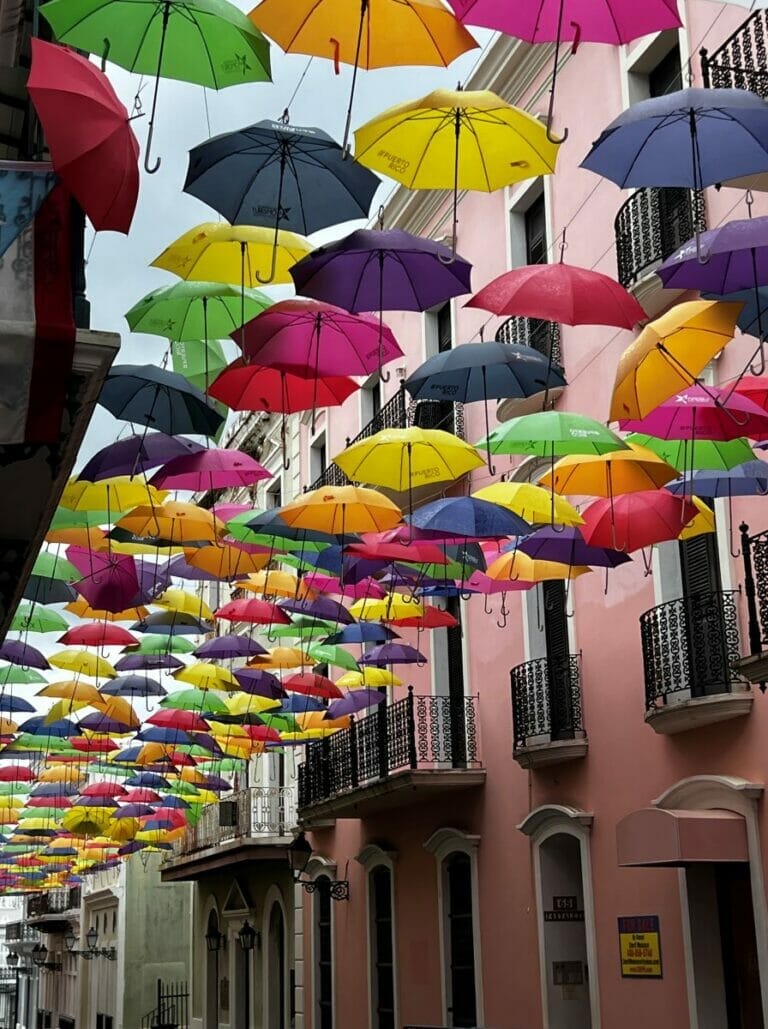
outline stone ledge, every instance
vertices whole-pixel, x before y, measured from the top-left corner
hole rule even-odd
[[[515,749],[513,756],[515,761],[524,769],[534,769],[584,758],[588,751],[588,739],[584,736],[576,739],[551,741]]]
[[[747,716],[750,712],[755,698],[750,691],[744,690],[739,692],[686,699],[661,708],[650,711],[645,716],[646,723],[657,733],[667,735],[682,733],[709,725]]]

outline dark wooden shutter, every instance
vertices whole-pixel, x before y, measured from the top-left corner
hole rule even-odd
[[[390,870],[385,866],[378,866],[372,871],[370,876],[372,923],[372,938],[374,955],[375,991],[374,1028],[379,1029],[395,1029],[394,1008],[394,957],[392,906],[392,883]]]
[[[471,863],[469,856],[463,853],[454,853],[446,859],[447,894],[448,907],[447,912],[449,948],[450,997],[449,1020],[452,1026],[467,1029],[476,1026],[476,995],[474,941],[474,916],[472,902]]]
[[[317,1000],[319,1019],[318,1029],[333,1029],[333,975],[332,952],[332,900],[327,885],[330,881],[327,876],[318,876],[317,881],[323,884],[314,895],[316,919],[317,964]]]
[[[688,597],[694,594],[718,592],[722,590],[722,583],[716,533],[706,533],[680,542],[679,547],[684,596]]]
[[[449,597],[446,603],[446,610],[459,620],[459,625],[446,629],[449,697],[449,716],[452,765],[456,767],[465,767],[467,758],[466,747],[465,704],[463,662],[463,637],[460,619],[460,603],[456,597]]]
[[[566,611],[567,597],[564,580],[544,581],[542,588],[549,693],[550,733],[552,739],[557,740],[573,738],[573,701],[571,685],[568,622]]]
[[[547,263],[547,254],[548,248],[546,230],[546,212],[544,195],[543,194],[533,202],[525,213],[526,259],[527,264]]]
[[[722,582],[716,533],[707,533],[679,543],[679,547],[683,592],[684,644],[687,653],[690,689],[693,696],[717,695],[730,691],[730,666],[722,601]]]

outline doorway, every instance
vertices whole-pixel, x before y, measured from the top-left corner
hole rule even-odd
[[[219,1005],[218,1001],[219,983],[219,951],[207,949],[207,939],[202,941],[205,948],[206,961],[205,992],[205,1009],[204,1029],[218,1029],[219,1021]],[[213,909],[209,915],[206,930],[206,935],[211,938],[220,932],[217,913]]]
[[[749,862],[719,862],[688,866],[685,871],[690,925],[693,972],[699,1029],[764,1029],[760,980]]]
[[[267,947],[267,1029],[285,1029],[286,999],[285,925],[282,909],[279,903],[274,902],[270,912]]]
[[[542,912],[544,964],[543,975],[546,986],[548,1025],[562,1029],[590,1029],[592,1023],[589,984],[581,844],[578,838],[568,833],[556,833],[543,841],[538,847]]]

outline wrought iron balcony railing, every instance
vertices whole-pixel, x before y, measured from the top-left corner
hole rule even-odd
[[[744,523],[740,524],[742,556],[744,565],[744,589],[747,609],[749,646],[751,655],[760,655],[768,646],[768,529],[751,536],[748,525]]]
[[[5,943],[39,942],[40,938],[40,931],[24,922],[14,922],[12,923],[7,923],[4,928]]]
[[[262,838],[273,842],[276,837],[288,837],[296,823],[294,789],[289,787],[249,787],[217,803],[205,807],[197,824],[189,828],[182,839],[175,842],[173,853],[167,858],[171,860],[242,838]]]
[[[580,661],[578,655],[567,655],[561,658],[543,658],[532,660],[511,669],[511,681],[514,739],[514,749],[518,750],[535,743],[572,739],[583,732],[582,703],[580,676]]]
[[[58,914],[75,909],[79,909],[81,902],[81,888],[78,886],[51,890],[44,894],[29,896],[27,903],[27,918]]]
[[[378,706],[377,710],[359,720],[353,719],[351,726],[308,746],[304,762],[299,765],[299,809],[328,800],[337,795],[387,778],[391,773],[408,769],[479,768],[476,697],[453,698],[446,696],[415,695],[409,686],[408,696],[396,702]]]
[[[734,590],[707,593],[697,593],[657,606],[643,614],[640,620],[645,682],[646,708],[649,712],[663,706],[675,695],[685,694],[691,698],[730,693],[741,680],[733,669],[740,656],[737,610]]]
[[[628,289],[639,280],[645,272],[668,257],[680,246],[694,235],[697,230],[706,230],[706,212],[703,192],[679,188],[646,188],[633,193],[619,210],[614,224],[619,282]]]
[[[768,8],[755,11],[718,49],[710,53],[706,48],[700,51],[703,82],[706,87],[717,88],[737,88],[751,91],[768,100]]]
[[[510,344],[519,344],[528,346],[549,357],[551,347],[552,363],[562,368],[561,331],[559,323],[519,316],[509,318],[502,323],[497,330],[495,336],[495,341]]]

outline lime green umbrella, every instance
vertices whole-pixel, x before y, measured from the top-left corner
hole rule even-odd
[[[26,669],[17,665],[9,665],[4,667],[0,667],[0,690],[7,685],[18,684],[22,684],[26,685],[47,683],[47,679],[38,671],[34,669]]]
[[[0,796],[23,794],[30,792],[31,784],[19,782],[8,781],[6,782],[0,782]],[[0,802],[0,808],[2,805]]]
[[[70,628],[69,623],[57,612],[33,603],[24,603],[19,605],[12,620],[10,628],[14,630],[37,632],[41,633],[64,632]]]
[[[270,81],[269,45],[265,38],[239,8],[225,0],[73,0],[50,0],[40,10],[51,26],[58,41],[111,60],[130,71],[155,77],[144,164],[145,170],[152,175],[159,168],[159,160],[152,167],[149,162],[160,77],[175,79],[217,89],[248,82]]]
[[[123,514],[119,512],[93,511],[77,511],[63,507],[57,507],[50,525],[50,530],[77,528],[95,528],[118,520]]]
[[[180,635],[148,635],[142,637],[138,646],[132,645],[125,649],[132,654],[138,654],[151,655],[171,653],[191,653],[196,649],[196,645]]]
[[[197,796],[199,791],[196,786],[183,780],[178,780],[171,783],[170,787],[166,788],[165,792],[179,795],[187,797]]]
[[[497,427],[485,438],[477,444],[478,449],[490,447],[491,454],[515,454],[550,458],[574,454],[603,454],[618,450],[626,450],[627,446],[618,436],[600,422],[580,414],[551,410],[520,416],[507,421]]]
[[[246,523],[262,512],[255,509],[251,511],[242,512],[226,522],[227,534],[241,542],[246,542],[273,548],[282,552],[299,551],[306,553],[318,553],[327,547],[329,543],[304,542],[280,536],[277,528],[270,533],[256,532],[248,527]],[[281,553],[278,559],[289,564],[287,557]]]
[[[298,732],[301,728],[292,715],[288,713],[283,714],[270,712],[264,712],[260,716],[265,724],[279,732]]]
[[[162,699],[160,706],[177,710],[191,711],[202,714],[211,713],[228,713],[227,704],[211,690],[188,689],[170,694]]]
[[[352,671],[359,671],[359,665],[351,653],[340,646],[329,644],[316,644],[308,647],[308,654],[319,663],[323,663],[332,665]]]
[[[217,340],[209,340],[207,343],[203,341],[189,342],[174,342],[170,345],[173,370],[182,375],[191,383],[201,390],[206,390],[216,376],[227,366],[228,362],[221,343]]]
[[[674,468],[682,472],[694,470],[713,470],[726,471],[738,465],[755,459],[755,455],[748,441],[744,437],[728,441],[697,440],[666,440],[640,433],[631,433],[626,437],[627,442],[643,446],[651,450]]]
[[[163,336],[173,341],[172,353],[174,370],[188,377],[190,373],[201,375],[202,341],[215,341],[227,338],[244,323],[240,320],[244,310],[245,320],[249,321],[272,304],[272,300],[260,290],[221,283],[183,280],[154,290],[146,295],[125,314],[131,331]],[[191,342],[193,346],[177,348],[177,344]]]
[[[242,759],[231,757],[225,757],[223,758],[216,758],[211,761],[215,768],[215,774],[235,772],[241,772],[245,770],[246,762]],[[200,769],[206,773],[208,767]],[[205,763],[206,767],[208,762]]]
[[[38,553],[33,566],[31,574],[53,580],[69,582],[73,582],[83,577],[74,565],[61,556],[48,550],[43,550]]]

